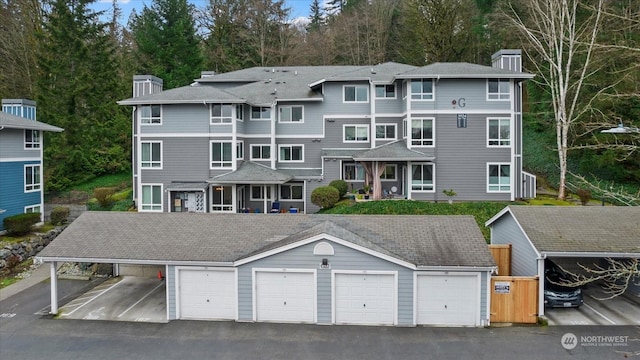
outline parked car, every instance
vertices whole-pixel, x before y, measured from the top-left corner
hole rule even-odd
[[[582,290],[578,287],[563,285],[561,284],[563,283],[571,281],[570,276],[557,265],[550,260],[546,259],[545,262],[544,297],[544,303],[546,307],[578,307],[584,304]]]

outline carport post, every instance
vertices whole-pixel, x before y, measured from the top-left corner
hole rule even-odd
[[[544,271],[545,271],[544,266],[544,258],[542,257],[537,259],[538,275],[538,286],[539,284],[538,293],[538,301],[539,307],[538,312],[538,316],[544,316],[545,312],[544,295],[544,284],[545,280]]]
[[[57,279],[57,262],[53,261],[55,262],[51,262],[50,272],[51,284],[51,309],[50,314],[57,314],[58,310],[58,302]]]

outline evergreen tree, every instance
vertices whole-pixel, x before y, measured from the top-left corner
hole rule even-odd
[[[129,25],[132,31],[135,48],[136,61],[138,66],[138,72],[155,75],[163,79],[165,90],[189,84],[193,79],[198,77],[202,69],[203,59],[200,43],[200,39],[196,31],[194,16],[195,7],[184,0],[154,0],[150,8],[145,6],[139,16],[134,14],[131,19]]]
[[[320,0],[313,0],[310,6],[309,24],[307,26],[307,31],[310,32],[319,31],[322,26],[323,26],[325,21],[323,11],[320,4]]]
[[[46,178],[50,190],[61,190],[72,184],[101,174],[119,172],[129,168],[129,120],[124,109],[117,105],[116,101],[123,98],[117,72],[117,64],[114,60],[114,49],[105,25],[99,21],[100,14],[89,10],[90,0],[52,0],[46,3],[49,10],[45,15],[38,57],[39,73],[37,87],[38,118],[45,122],[64,128],[64,132],[52,136],[45,133],[45,145]]]

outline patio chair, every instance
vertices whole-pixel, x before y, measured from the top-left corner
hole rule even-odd
[[[271,207],[270,213],[276,213],[276,214],[280,212],[280,203],[278,202],[273,202],[272,205],[272,209]]]

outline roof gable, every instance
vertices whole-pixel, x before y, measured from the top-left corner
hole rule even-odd
[[[0,128],[22,129],[33,130],[49,131],[54,132],[61,132],[64,130],[58,127],[37,121],[28,119],[7,113],[0,111]]]

